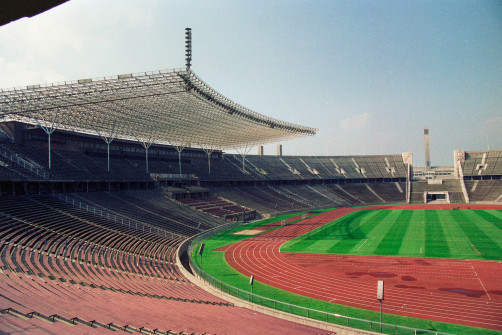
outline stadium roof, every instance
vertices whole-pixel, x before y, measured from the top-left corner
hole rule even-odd
[[[284,122],[262,115],[246,108],[228,99],[204,83],[194,72],[187,68],[134,74],[127,74],[97,79],[84,79],[75,81],[42,85],[32,85],[20,88],[0,90],[0,115],[5,122],[13,120],[41,126],[46,131],[57,129],[65,130],[100,136],[106,139],[121,138],[147,143],[168,144],[181,147],[199,147],[209,149],[238,149],[315,134],[317,129]]]
[[[69,0],[12,0],[10,1],[2,1],[0,4],[0,26],[1,26],[24,17],[32,17],[68,1]]]

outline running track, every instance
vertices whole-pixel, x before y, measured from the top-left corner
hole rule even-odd
[[[255,280],[298,294],[339,304],[377,311],[380,305],[376,299],[376,282],[380,279],[385,280],[385,299],[383,305],[383,312],[445,322],[502,330],[502,261],[481,261],[446,259],[370,256],[330,255],[295,253],[283,253],[279,251],[282,244],[289,240],[361,208],[340,208],[245,240],[220,249],[225,251],[226,261],[238,271],[247,276],[254,275]],[[398,209],[449,208],[456,207],[465,208],[502,209],[502,206],[451,205],[433,206],[384,206],[364,208],[365,209]]]

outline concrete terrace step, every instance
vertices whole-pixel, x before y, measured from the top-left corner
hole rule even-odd
[[[130,325],[119,325],[112,323],[104,324],[94,320],[85,320],[79,317],[75,317],[68,319],[58,315],[53,315],[47,316],[35,311],[28,313],[24,313],[12,308],[7,308],[0,311],[0,321],[4,315],[9,315],[28,322],[21,324],[18,323],[18,328],[27,327],[27,328],[34,323],[39,327],[40,323],[34,320],[38,320],[46,323],[50,325],[60,323],[70,327],[65,327],[61,325],[54,327],[48,326],[51,333],[58,334],[66,334],[70,332],[73,332],[72,329],[79,328],[86,333],[89,331],[84,328],[93,328],[92,333],[95,334],[105,334],[113,332],[117,334],[129,334],[133,333],[150,334],[164,334],[177,335],[183,333],[178,333],[168,330],[164,331],[157,329],[149,329],[145,327],[137,327]],[[0,331],[2,331],[2,327],[0,324]]]

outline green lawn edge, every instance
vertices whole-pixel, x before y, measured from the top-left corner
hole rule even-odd
[[[225,283],[246,292],[250,292],[249,277],[245,276],[234,269],[225,261],[224,252],[214,250],[251,237],[244,235],[234,235],[235,232],[276,222],[306,213],[299,212],[255,222],[234,228],[207,239],[196,245],[193,249],[191,257],[197,266],[201,266],[201,257],[197,252],[201,243],[205,244],[202,263],[204,271]],[[378,312],[341,305],[299,295],[256,281],[253,286],[254,294],[285,302],[286,303],[313,309],[377,322],[380,316]],[[383,322],[413,328],[456,334],[485,334],[489,335],[502,334],[499,331],[488,329],[427,320],[385,313],[385,302],[384,304]],[[368,327],[351,323],[351,327],[369,330]],[[394,333],[393,329],[388,331],[384,329],[384,333]]]

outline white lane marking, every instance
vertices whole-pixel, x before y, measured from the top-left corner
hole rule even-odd
[[[368,240],[367,238],[357,249],[356,251],[360,251],[359,250]]]
[[[489,298],[490,301],[491,299],[487,291],[480,278],[479,277],[477,278],[482,286],[486,293],[488,298]]]

